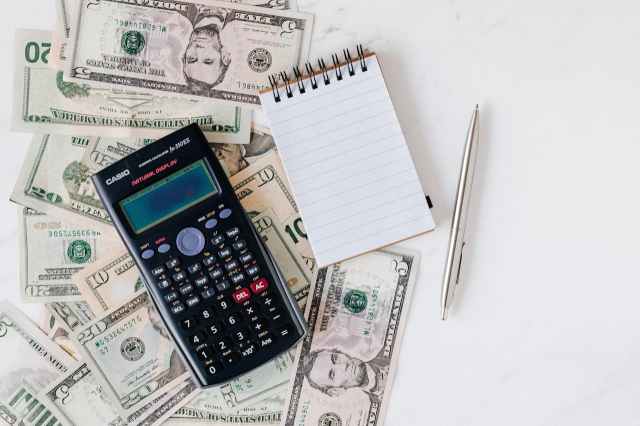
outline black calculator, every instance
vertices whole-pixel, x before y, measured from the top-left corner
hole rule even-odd
[[[199,127],[194,124],[173,133],[137,151],[104,169],[92,177],[95,187],[119,234],[138,265],[152,299],[186,364],[202,388],[226,382],[267,362],[291,347],[303,337],[306,331],[304,320],[279,271],[236,196],[220,164],[214,155]]]

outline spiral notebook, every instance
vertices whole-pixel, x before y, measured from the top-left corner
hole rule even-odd
[[[307,62],[304,72],[295,66],[290,74],[283,72],[270,78],[271,88],[261,92],[261,102],[271,127],[276,145],[289,178],[308,238],[319,266],[323,267],[431,230],[435,226],[386,86],[376,54],[365,53],[360,45],[354,58],[346,48],[340,57],[332,54],[332,65],[328,66],[322,58],[315,67]]]

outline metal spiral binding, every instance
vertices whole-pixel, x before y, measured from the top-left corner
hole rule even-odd
[[[306,77],[303,74],[298,66],[293,66],[293,74],[300,94],[306,93],[307,88],[303,82],[307,77],[310,81],[312,90],[318,89],[318,84],[317,75],[322,74],[324,85],[331,85],[331,78],[324,59],[320,58],[318,60],[319,73],[317,73],[310,61],[305,63]],[[357,60],[363,73],[368,71],[364,49],[362,45],[358,43],[357,48],[357,58],[353,58],[348,48],[343,49],[342,53],[346,64],[340,64],[340,58],[337,53],[333,53],[331,57],[336,80],[339,81],[343,80],[345,76],[342,71],[342,67],[346,65],[349,76],[354,76],[356,73],[355,64]],[[292,81],[290,81],[286,72],[282,72],[269,76],[269,82],[271,86],[275,102],[281,102],[281,98],[278,86],[279,79],[282,79],[288,99],[294,96],[291,87]]]

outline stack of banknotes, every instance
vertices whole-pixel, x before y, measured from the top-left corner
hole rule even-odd
[[[130,0],[56,0],[57,18],[53,31],[19,30],[15,37],[15,85],[13,129],[34,134],[10,199],[19,206],[19,284],[23,302],[43,304],[43,317],[31,320],[7,301],[0,304],[0,425],[280,425],[382,425],[387,406],[420,257],[403,249],[387,248],[317,270],[300,215],[268,126],[251,119],[260,107],[256,91],[266,86],[267,76],[306,59],[314,17],[297,11],[291,0],[182,1]],[[217,388],[202,390],[196,386],[179,357],[150,300],[134,262],[119,239],[90,181],[91,174],[149,143],[190,123],[199,123],[229,177],[235,191],[282,272],[293,295],[305,312],[310,331],[298,346],[269,363]]]

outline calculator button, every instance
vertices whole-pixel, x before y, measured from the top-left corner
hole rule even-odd
[[[243,282],[245,278],[243,273],[237,273],[232,275],[231,275],[230,279],[233,284],[236,285],[237,285]]]
[[[269,285],[268,281],[264,278],[261,278],[251,283],[250,286],[251,289],[254,294],[258,294],[262,293],[267,289]]]
[[[276,332],[276,333],[277,336],[281,337],[285,337],[292,333],[292,331],[291,326],[287,325],[282,327]]]
[[[251,327],[254,332],[259,333],[266,330],[266,326],[264,322],[261,320],[257,320],[251,324]]]
[[[235,302],[240,304],[241,303],[245,302],[247,300],[251,297],[251,294],[248,289],[244,288],[241,288],[232,294],[232,297]]]
[[[183,329],[185,330],[189,330],[193,329],[196,325],[197,323],[195,319],[191,318],[187,318],[183,320],[182,319],[181,324]]]
[[[240,231],[238,227],[234,227],[229,229],[225,232],[228,238],[234,238],[240,234]]]
[[[269,319],[272,324],[276,324],[276,325],[281,323],[286,319],[283,315],[280,310],[276,310],[270,317]]]
[[[157,282],[157,286],[161,289],[165,289],[169,287],[172,284],[166,279],[164,279]]]
[[[246,268],[246,270],[247,274],[252,278],[258,275],[259,271],[259,267],[256,265],[252,265]]]
[[[273,336],[269,333],[265,333],[263,336],[258,339],[258,344],[260,348],[264,348],[270,346],[274,341]]]
[[[194,280],[194,284],[199,288],[205,286],[209,281],[207,277],[205,276],[200,276]]]
[[[174,282],[179,283],[185,280],[186,276],[186,274],[185,273],[181,271],[172,275],[172,278]]]
[[[223,280],[216,284],[216,286],[217,290],[221,292],[222,292],[230,288],[230,285],[228,281],[227,280]]]
[[[217,224],[217,220],[212,218],[212,219],[207,220],[205,223],[205,228],[207,229],[211,229],[215,228]]]
[[[221,331],[217,324],[214,323],[214,324],[209,325],[207,329],[207,332],[210,336],[215,337],[219,336]]]
[[[240,251],[246,248],[246,242],[243,240],[239,240],[232,243],[232,246],[234,250]]]
[[[231,260],[231,261],[225,263],[225,269],[228,271],[232,271],[238,268],[239,267],[239,263],[235,260]]]
[[[241,319],[240,315],[236,314],[231,314],[226,318],[226,322],[229,326],[233,326],[232,327],[237,325],[240,323]]]
[[[165,295],[164,296],[165,301],[169,303],[174,301],[178,299],[178,294],[174,291],[169,293],[168,293]]]
[[[194,274],[200,271],[201,269],[201,265],[198,263],[194,263],[196,264],[189,265],[187,268],[187,272],[188,270],[189,274]]]
[[[193,335],[189,337],[189,341],[192,346],[196,347],[206,342],[206,338],[203,333],[199,332],[198,332]]]
[[[247,358],[253,356],[257,351],[257,347],[254,343],[250,343],[246,345],[245,345],[240,352],[242,358]]]
[[[214,304],[215,308],[219,311],[221,312],[225,312],[229,311],[231,307],[229,303],[224,299],[220,299],[222,300],[217,300]]]
[[[228,366],[232,365],[239,361],[240,357],[238,353],[235,351],[229,350],[225,352],[224,352],[221,357],[224,364]]]
[[[156,276],[162,275],[165,271],[164,267],[160,266],[156,267],[151,270],[152,275],[158,277]]]
[[[228,339],[224,338],[220,338],[215,341],[214,346],[216,350],[216,351],[223,352],[229,350],[231,346],[231,344]]]
[[[209,267],[215,264],[215,257],[213,256],[208,256],[203,259],[203,264],[207,267]]]
[[[188,283],[183,286],[179,288],[179,292],[183,295],[185,296],[188,295],[193,292],[194,288],[192,284]]]
[[[148,250],[144,250],[141,254],[141,257],[145,260],[151,259],[154,255],[155,254],[154,250],[150,249],[146,249]]]
[[[224,276],[224,271],[220,268],[216,268],[209,273],[209,276],[214,280],[216,280]]]
[[[232,210],[228,208],[224,208],[219,214],[219,217],[224,220],[225,219],[229,218],[232,214]]]
[[[272,296],[268,293],[266,293],[262,294],[267,296],[256,299],[262,304],[264,309],[271,307],[275,305],[275,302]]]
[[[202,298],[205,299],[209,299],[215,295],[216,293],[214,289],[212,288],[206,288],[201,294]]]
[[[196,305],[200,302],[200,298],[198,296],[194,295],[187,299],[186,299],[185,303],[186,303],[188,307],[192,307]]]
[[[213,362],[209,364],[208,364],[206,368],[207,373],[212,376],[218,373],[219,370],[220,372],[220,367],[217,363]]]
[[[198,355],[199,358],[203,361],[207,361],[211,359],[212,359],[212,353],[211,349],[207,347],[203,347],[197,351]]]
[[[232,253],[231,251],[228,247],[223,249],[218,252],[218,256],[222,259],[230,257]]]
[[[174,314],[179,314],[185,311],[185,306],[179,301],[175,301],[171,306],[171,312]]]
[[[232,339],[236,342],[235,343],[240,345],[245,343],[248,339],[249,337],[249,333],[247,330],[243,329],[238,329],[231,333],[231,335]]]
[[[248,301],[243,304],[242,310],[247,317],[251,317],[254,315],[256,315],[257,311],[256,307],[251,304],[252,303]]]
[[[224,237],[221,235],[216,235],[211,239],[211,243],[215,246],[219,246],[220,245],[224,242]]]
[[[180,264],[179,260],[176,258],[170,258],[165,264],[167,268],[172,269],[173,269],[179,266]]]
[[[253,260],[253,255],[250,253],[246,253],[239,256],[239,260],[244,264],[247,264]]]
[[[212,319],[214,318],[214,314],[212,309],[206,308],[201,311],[200,316],[201,319],[206,321],[207,320]]]
[[[205,243],[205,238],[201,231],[193,227],[188,227],[181,230],[176,237],[176,244],[179,251],[186,256],[194,256],[198,254],[203,250]]]
[[[158,252],[162,254],[164,254],[170,251],[171,247],[170,245],[165,243],[165,244],[160,245],[158,248]]]

